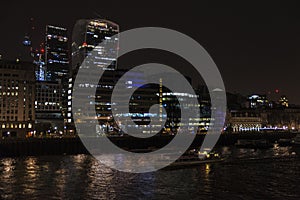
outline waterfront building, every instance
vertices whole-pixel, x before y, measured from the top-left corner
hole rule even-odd
[[[111,70],[115,70],[117,65],[118,49],[118,37],[112,40],[112,36],[119,34],[119,27],[116,23],[103,19],[83,19],[78,21],[75,25],[73,30],[72,43],[72,61],[71,74],[68,79],[67,100],[67,112],[66,125],[68,133],[75,133],[75,127],[73,121],[73,113],[77,113],[79,111],[72,111],[72,94],[73,86],[77,73],[83,62],[86,57],[90,55],[93,50],[97,51],[97,56],[92,57],[91,63],[86,62],[85,65],[91,64],[99,67],[99,70],[104,70],[108,71]],[[120,72],[111,72],[111,74],[107,74],[108,78],[108,82],[103,81],[102,85],[92,85],[99,88],[105,89],[111,89],[112,85],[114,84],[115,78]],[[102,113],[99,119],[110,119],[108,112],[110,112],[107,108],[108,105],[96,106],[102,109]],[[111,47],[110,49],[104,48],[101,44],[106,44],[109,43]],[[102,98],[107,97],[106,92],[100,95]],[[87,85],[90,85],[88,78],[87,79]],[[109,67],[104,67],[105,65],[109,65]],[[88,98],[89,94],[85,97]]]
[[[141,133],[145,134],[162,132],[160,133],[172,134],[177,132],[180,126],[185,125],[189,127],[189,132],[194,133],[199,132],[198,128],[201,124],[206,131],[211,122],[209,109],[204,104],[202,111],[206,114],[199,117],[192,117],[186,121],[189,124],[183,124],[181,117],[181,107],[184,109],[188,109],[199,110],[200,106],[198,102],[192,105],[190,103],[193,98],[198,98],[198,95],[181,92],[172,92],[167,88],[163,86],[163,82],[162,78],[160,84],[147,84],[147,79],[142,71],[128,72],[125,80],[121,84],[125,90],[121,90],[116,94],[118,99],[123,99],[125,94],[126,97],[126,88],[130,88],[137,87],[137,88],[132,95],[129,102],[124,106],[129,106],[129,113],[119,113],[116,109],[116,116],[120,117],[124,121],[115,121],[111,111],[113,106],[118,107],[117,103],[111,101],[111,96],[116,84],[119,80],[128,70],[124,70],[119,69],[115,70],[107,70],[102,76],[97,85],[88,84],[88,83],[79,85],[80,88],[91,87],[97,88],[95,96],[96,101],[87,101],[89,94],[80,94],[87,97],[82,102],[89,105],[94,104],[96,112],[98,124],[96,130],[99,134],[104,133],[113,134],[118,133],[118,129],[124,125],[128,128],[132,128],[130,124],[127,120],[133,121],[137,125],[141,125]],[[83,113],[80,109],[73,108],[73,112],[75,115],[86,116],[75,123],[85,123],[89,121],[93,121],[96,117],[91,114],[94,112]],[[151,106],[158,104],[157,110],[151,110]],[[161,130],[162,121],[166,121],[165,122]],[[70,117],[69,122],[73,121]],[[151,121],[151,126],[149,125]]]
[[[253,131],[260,131],[263,125],[263,122],[262,117],[261,117],[259,112],[256,112],[252,110],[231,110],[231,111],[227,113],[227,128],[230,127],[231,131],[234,132]]]
[[[278,130],[282,129],[287,130],[300,130],[300,107],[298,106],[291,106],[291,105],[288,107],[277,107],[277,108],[261,110],[261,114],[264,126],[266,128],[278,129]]]
[[[126,124],[126,121],[122,121],[115,122],[112,113],[112,105],[117,106],[115,102],[111,102],[111,96],[116,84],[119,80],[128,70],[109,70],[105,71],[99,81],[97,85],[89,83],[79,85],[80,88],[92,87],[97,88],[95,95],[95,101],[89,99],[90,94],[81,94],[84,99],[80,99],[83,103],[91,105],[91,104],[95,105],[96,116],[98,123],[95,127],[97,127],[97,131],[99,134],[104,132],[111,134],[118,132],[119,126],[121,124]],[[156,88],[149,88],[148,85],[144,85],[145,81],[144,77],[142,72],[133,72],[128,75],[126,80],[121,84],[125,87],[129,88],[136,87],[140,87],[133,95],[129,103],[130,109],[130,113],[117,113],[117,117],[129,117],[136,123],[141,125],[149,123],[149,115],[148,111],[151,105],[158,103],[158,99],[157,95],[158,91]],[[80,120],[82,120],[75,123],[85,123],[93,120],[96,118],[91,114],[95,112],[87,111],[89,113],[83,113],[80,109],[72,108],[70,99],[68,110],[68,124],[69,122],[68,130],[71,134],[74,130],[74,126],[72,124],[72,116],[71,112],[76,115],[86,116]],[[122,99],[122,92],[118,94],[118,99]],[[68,92],[72,93],[71,88]],[[72,80],[70,78],[70,83]]]
[[[60,81],[37,81],[36,84],[35,115],[36,113],[36,134],[44,134],[48,131],[54,133],[52,132],[62,133],[64,130],[64,122],[62,112],[62,97],[61,95],[62,85]]]
[[[46,28],[45,52],[45,56],[47,72],[47,81],[56,81],[57,83],[62,85],[60,92],[61,98],[61,112],[63,117],[66,118],[67,106],[67,100],[68,78],[70,75],[69,50],[69,46],[68,33],[66,28],[51,25],[47,25]]]
[[[232,110],[228,111],[226,123],[227,131],[239,132],[244,131],[281,131],[296,130],[300,130],[300,107],[275,107],[277,108],[257,109],[246,109]]]
[[[35,112],[34,102],[35,100],[35,82],[34,65],[28,62],[14,61],[8,61],[0,60],[0,133],[2,138],[9,137],[23,137],[32,135],[34,130]]]
[[[126,124],[126,121],[120,122],[115,122],[111,113],[112,105],[116,103],[111,101],[111,95],[114,88],[120,77],[126,73],[126,70],[118,69],[117,63],[118,51],[118,37],[114,38],[111,36],[119,34],[119,26],[111,21],[99,19],[93,20],[79,20],[74,27],[72,42],[72,77],[69,78],[67,118],[67,128],[70,133],[74,132],[75,128],[73,122],[73,115],[85,116],[86,121],[75,122],[78,123],[83,123],[96,118],[90,113],[84,113],[80,110],[72,107],[72,90],[75,78],[79,68],[84,67],[88,69],[89,65],[93,65],[106,72],[99,79],[99,84],[90,83],[88,76],[86,82],[76,87],[89,87],[97,88],[95,97],[95,102],[87,100],[92,99],[94,96],[90,94],[81,94],[83,102],[90,104],[95,104],[96,116],[100,127],[97,128],[98,132],[103,132],[101,129],[109,130],[113,133],[118,125],[118,123]],[[127,80],[123,83],[124,87],[128,87],[139,86],[132,96],[129,105],[130,106],[129,113],[117,113],[118,116],[124,115],[129,116],[132,121],[139,125],[147,126],[150,122],[150,118],[157,120],[151,123],[158,127],[163,119],[167,119],[163,131],[171,133],[176,131],[180,123],[180,106],[176,99],[175,95],[179,97],[183,103],[183,107],[188,107],[193,106],[199,110],[200,106],[198,102],[194,105],[189,104],[191,98],[197,98],[199,96],[185,93],[173,93],[160,85],[144,84],[148,81],[144,76],[143,72],[136,72],[129,75]],[[211,121],[207,115],[201,118],[191,117],[188,122],[190,127],[200,126],[200,121],[202,120],[203,127],[206,131]],[[152,113],[149,109],[155,104],[159,104],[158,110]],[[142,133],[149,133],[158,130],[154,129],[147,129]],[[87,56],[91,56],[89,60],[84,62],[84,66],[81,66],[84,60]],[[199,131],[194,129],[189,132],[197,133]],[[110,44],[108,49],[106,44]],[[118,94],[122,99],[122,94]],[[162,112],[165,108],[166,113]],[[90,53],[94,50],[94,54]]]

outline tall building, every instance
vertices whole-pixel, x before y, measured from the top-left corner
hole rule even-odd
[[[111,96],[116,84],[119,80],[127,71],[123,70],[117,69],[118,45],[119,44],[118,37],[111,37],[119,33],[119,26],[112,22],[100,19],[95,20],[79,20],[74,27],[72,42],[72,71],[73,76],[69,78],[68,101],[68,110],[67,114],[68,118],[68,130],[73,132],[74,130],[72,113],[73,114],[82,118],[75,123],[82,123],[93,122],[97,119],[95,125],[97,134],[106,133],[116,133],[118,130],[118,123],[123,125],[127,124],[127,127],[134,126],[126,120],[134,121],[135,123],[146,127],[150,124],[150,120],[158,120],[151,123],[151,127],[141,131],[144,133],[158,133],[157,128],[161,126],[162,121],[166,119],[165,129],[167,132],[176,131],[180,122],[180,113],[177,100],[175,98],[174,94],[167,90],[161,85],[155,85],[147,84],[147,78],[142,71],[138,72],[130,72],[124,81],[121,85],[128,88],[139,87],[132,96],[129,103],[129,113],[114,113],[124,120],[121,122],[115,120],[112,115],[112,104],[118,106],[116,102],[111,102]],[[91,105],[95,106],[96,119],[94,115],[94,110],[90,110],[82,111],[82,109],[72,107],[72,87],[79,68],[89,69],[91,65],[105,71],[97,84],[90,82],[89,75],[86,75],[86,80],[75,87],[84,88],[96,88],[96,94],[84,94],[84,89],[76,99],[86,105],[87,109]],[[182,99],[185,107],[190,106],[189,101],[198,96],[181,92],[175,94]],[[186,125],[190,127],[199,125],[200,118],[193,118],[188,121]],[[122,94],[122,92],[126,93],[128,91],[124,90],[117,93],[118,99],[122,99],[128,94]],[[151,114],[150,108],[155,104],[159,104],[159,108]],[[193,107],[199,109],[199,104],[193,105]],[[198,130],[189,130],[195,134]],[[84,60],[88,55],[90,59]],[[169,113],[165,115],[164,109]]]
[[[118,37],[114,39],[111,37],[119,33],[119,27],[116,23],[103,19],[83,19],[78,21],[75,25],[73,30],[72,41],[72,62],[71,75],[68,80],[68,88],[67,93],[68,97],[67,108],[67,119],[66,124],[68,131],[72,133],[75,129],[73,122],[72,103],[72,90],[75,78],[80,67],[86,57],[90,55],[93,50],[97,51],[97,56],[95,56],[89,61],[92,63],[84,63],[87,65],[89,64],[98,66],[100,70],[112,70],[116,69],[117,64],[118,50]],[[111,47],[110,49],[104,48],[103,44],[106,44],[109,43]],[[105,67],[106,65],[110,65],[109,68]],[[110,81],[114,81],[113,79]]]
[[[67,30],[66,28],[49,25],[47,25],[46,28],[45,48],[45,52],[46,70],[47,70],[46,75],[47,80],[53,81],[62,80],[66,80],[67,77],[69,73],[69,56]]]
[[[72,68],[73,74],[77,74],[77,71],[86,57],[90,55],[93,50],[97,51],[97,55],[90,59],[93,65],[94,65],[105,70],[111,69],[115,69],[117,65],[118,49],[118,43],[119,45],[118,37],[112,38],[112,36],[119,34],[119,27],[116,23],[106,20],[102,19],[98,19],[88,20],[84,19],[78,21],[74,26],[72,42]],[[107,64],[111,64],[109,68],[106,68],[105,65],[109,65]],[[107,46],[111,47],[109,50]]]
[[[7,61],[1,60],[0,63],[0,127],[0,131],[1,137],[24,137],[33,134],[34,123],[35,119],[35,109],[34,105],[35,95],[35,82],[34,65],[31,63],[23,62]]]
[[[46,131],[53,132],[58,132],[60,133],[64,131],[64,118],[66,117],[67,103],[67,99],[68,79],[70,70],[69,59],[69,43],[67,33],[67,29],[62,27],[48,25],[46,26],[45,43],[45,48],[43,54],[43,58],[44,64],[40,66],[37,74],[36,72],[36,99],[35,103],[36,115],[36,125],[38,134]]]

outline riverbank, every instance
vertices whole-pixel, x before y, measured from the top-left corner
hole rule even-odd
[[[89,154],[89,153],[82,143],[79,137],[65,137],[60,138],[37,138],[15,139],[4,139],[0,140],[0,156],[5,157],[25,156],[46,155],[64,155]],[[152,151],[150,150],[161,148],[167,144],[172,140],[174,136],[154,136],[150,138],[143,139],[126,136],[118,137],[108,137],[112,142],[118,146],[124,149],[132,151]],[[217,146],[229,146],[233,145],[240,139],[254,140],[263,139],[271,143],[274,143],[280,139],[290,139],[296,136],[296,133],[292,132],[275,132],[271,133],[246,133],[224,134],[221,135],[216,145]],[[201,134],[196,136],[191,146],[190,147],[191,149],[200,147],[205,137],[205,134]],[[99,137],[98,140],[101,140],[105,138]]]

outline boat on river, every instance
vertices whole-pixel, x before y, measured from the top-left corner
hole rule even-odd
[[[167,167],[168,168],[181,168],[194,166],[211,163],[216,163],[225,161],[226,159],[227,158],[223,157],[218,153],[209,149],[205,149],[202,151],[193,149],[184,154],[177,160]]]

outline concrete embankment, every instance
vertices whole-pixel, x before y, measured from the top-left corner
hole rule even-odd
[[[52,155],[75,154],[87,154],[89,153],[84,146],[81,141],[77,136],[73,138],[37,138],[15,139],[0,139],[0,156],[19,156],[42,155]],[[124,136],[122,137],[110,137],[110,139],[113,143],[122,148],[128,150],[141,150],[161,148],[170,142],[174,136],[155,136],[150,138],[144,139],[134,138],[132,137]],[[227,146],[234,145],[238,139],[264,139],[268,141],[273,143],[281,138],[286,138],[286,139],[295,137],[296,133],[284,132],[277,132],[275,133],[250,133],[228,134],[222,134],[219,139],[217,143],[218,146]],[[204,134],[202,135],[197,135],[194,140],[190,148],[196,148],[200,147],[205,136]],[[100,140],[102,138],[97,138]]]

